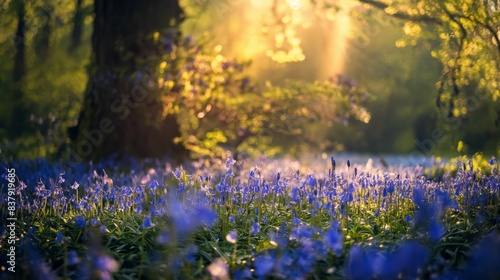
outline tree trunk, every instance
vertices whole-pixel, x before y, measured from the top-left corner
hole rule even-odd
[[[175,116],[162,118],[162,110],[161,93],[149,79],[148,66],[145,61],[152,56],[148,47],[152,41],[154,32],[164,33],[171,25],[172,20],[180,21],[182,11],[176,0],[95,0],[94,7],[95,16],[92,43],[93,52],[89,74],[90,78],[85,95],[77,126],[69,130],[72,141],[72,157],[79,159],[98,159],[110,156],[121,156],[128,155],[140,158],[153,157],[159,158],[167,155],[179,160],[186,156],[186,151],[183,146],[174,144],[174,138],[180,136],[179,126]]]
[[[28,119],[26,107],[24,101],[23,81],[26,74],[26,48],[25,39],[26,23],[25,19],[26,13],[24,1],[17,1],[16,11],[18,20],[15,39],[14,37],[14,49],[15,53],[14,57],[13,80],[14,85],[13,96],[13,105],[15,109],[13,116],[13,122],[11,122],[13,126],[10,130],[12,133],[11,137],[16,137],[22,135],[25,131],[26,126],[27,128]]]
[[[84,21],[84,17],[85,15],[84,10],[82,6],[83,0],[76,0],[75,8],[75,12],[73,20],[73,27],[71,35],[71,42],[69,50],[71,52],[75,50],[81,43],[82,34],[83,34]]]
[[[35,39],[35,53],[38,62],[43,63],[49,58],[50,52],[49,54],[50,46],[50,37],[52,33],[52,17],[54,8],[50,5],[45,5],[40,9],[38,13],[39,13],[43,16],[45,23],[37,32]]]

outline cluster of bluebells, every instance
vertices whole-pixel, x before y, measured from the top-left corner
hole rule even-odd
[[[410,167],[392,170],[364,168],[349,161],[341,165],[332,157],[327,167],[303,174],[299,168],[286,169],[286,163],[282,162],[271,168],[238,168],[237,162],[231,158],[217,168],[192,170],[191,175],[181,167],[161,166],[160,162],[145,162],[150,167],[143,171],[133,168],[127,172],[107,168],[55,173],[54,169],[42,164],[40,168],[53,176],[19,173],[18,211],[22,225],[30,230],[22,237],[26,243],[35,242],[36,236],[42,234],[42,229],[28,224],[35,219],[50,216],[58,216],[68,223],[51,233],[55,245],[66,246],[82,241],[64,230],[72,227],[86,236],[95,230],[104,237],[119,231],[106,217],[110,215],[123,220],[136,216],[140,221],[133,225],[142,239],[151,232],[159,249],[172,250],[172,246],[179,246],[174,256],[170,251],[164,261],[177,271],[185,271],[186,266],[201,265],[204,272],[217,279],[237,279],[273,277],[287,279],[304,279],[320,270],[328,275],[353,279],[432,278],[454,279],[477,273],[491,279],[498,277],[498,270],[493,263],[500,258],[500,236],[494,232],[470,253],[471,259],[458,270],[443,256],[433,253],[434,246],[446,243],[452,234],[447,234],[457,221],[464,221],[463,230],[469,230],[476,224],[486,223],[497,230],[500,223],[499,207],[500,181],[496,160],[492,160],[495,170],[488,175],[475,171],[471,163],[464,164],[455,176],[444,176],[441,181],[432,181]],[[68,268],[77,270],[79,262],[100,279],[108,279],[119,270],[121,264],[99,246],[90,246],[87,251],[63,250]],[[380,249],[375,240],[389,232],[401,235],[400,244],[389,249]],[[6,207],[6,196],[2,192],[0,210]],[[44,269],[50,275],[56,275],[45,264]],[[5,238],[5,228],[1,228],[2,238]],[[25,261],[33,262],[29,253]],[[141,261],[153,258],[150,254]],[[486,264],[486,270],[478,268]]]

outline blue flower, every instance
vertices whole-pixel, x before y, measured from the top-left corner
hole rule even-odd
[[[258,223],[257,222],[253,224],[252,227],[251,231],[251,235],[255,235],[255,234],[259,233],[260,229],[260,227]]]
[[[237,232],[234,230],[230,232],[226,235],[226,240],[231,243],[234,244],[237,242]]]
[[[79,260],[78,255],[76,251],[74,250],[72,250],[68,252],[67,259],[67,264],[69,265],[73,265],[79,263],[80,259]]]
[[[234,165],[236,161],[231,157],[229,157],[226,162],[226,168],[228,168],[228,169],[233,165]]]
[[[428,228],[429,226],[428,231],[429,237],[431,241],[435,242],[439,241],[444,234],[445,233],[445,229],[443,225],[434,220],[433,220],[429,223]]]
[[[103,224],[100,228],[100,232],[103,234],[107,232],[108,232],[107,227],[104,225]]]
[[[185,249],[185,253],[186,261],[189,263],[194,263],[196,260],[196,254],[198,250],[198,248],[196,245],[192,244],[191,244]]]
[[[172,172],[175,178],[179,180],[181,179],[182,173],[182,166],[181,168],[177,168],[173,171]]]
[[[155,180],[151,182],[149,186],[150,190],[154,191],[160,184],[159,183],[157,180]]]
[[[343,247],[343,236],[341,232],[340,232],[336,229],[332,227],[327,231],[325,233],[323,237],[323,242],[326,247],[334,252],[338,255],[342,253]]]
[[[404,221],[408,223],[412,221],[412,216],[410,215],[406,215]]]
[[[76,217],[75,224],[76,226],[81,228],[85,227],[85,225],[86,223],[84,218],[80,215]]]
[[[101,277],[105,275],[109,275],[110,272],[114,272],[118,271],[119,265],[117,261],[110,257],[106,255],[94,255],[92,259],[93,266],[97,271],[101,272]]]
[[[431,255],[429,249],[415,242],[410,241],[405,243],[395,251],[384,258],[377,272],[381,279],[397,279],[401,277],[404,279],[415,279],[419,278],[419,271],[423,271]]]
[[[57,244],[61,244],[63,242],[64,236],[60,230],[58,230],[56,235],[55,242]]]
[[[95,217],[93,218],[92,218],[90,223],[92,226],[96,226],[100,224],[100,222],[99,218]]]
[[[65,182],[65,178],[64,180],[63,175],[65,175],[64,171],[63,173],[60,174],[58,178],[58,183],[59,185]]]
[[[375,262],[375,260],[372,255],[364,251],[362,247],[358,245],[354,245],[350,249],[347,262],[347,274],[349,279],[356,280],[361,279],[359,280],[370,279],[373,277],[374,271],[373,267]]]
[[[261,255],[255,259],[255,274],[261,278],[264,277],[269,274],[272,270],[274,266],[275,261],[274,258],[267,254],[263,254],[265,255]]]
[[[141,228],[152,228],[154,225],[151,220],[151,217],[150,216],[146,216],[144,220],[142,226],[141,224]]]
[[[167,230],[163,230],[157,237],[156,240],[158,244],[165,244],[169,243],[171,238],[170,239],[170,234]]]
[[[493,156],[492,156],[489,161],[490,166],[491,165],[495,165],[497,162],[495,157]]]
[[[470,255],[470,260],[467,264],[464,270],[463,279],[500,279],[500,272],[498,265],[500,262],[500,236],[497,232],[493,232],[483,240],[476,246],[475,246]]]
[[[393,193],[395,189],[395,185],[393,181],[392,180],[389,184],[388,189],[387,187],[387,192],[391,194]]]
[[[298,203],[299,201],[299,189],[297,187],[293,187],[291,193],[291,197],[294,202]]]
[[[246,268],[242,270],[237,269],[234,273],[234,277],[233,278],[237,280],[249,279],[253,276],[252,275],[251,271],[247,268]]]

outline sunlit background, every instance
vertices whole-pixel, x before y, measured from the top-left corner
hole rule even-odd
[[[188,18],[182,27],[185,32],[212,38],[212,43],[223,45],[223,53],[228,56],[252,61],[252,73],[258,77],[278,82],[288,78],[315,79],[326,79],[343,73],[348,53],[348,42],[352,37],[350,14],[352,8],[360,5],[350,1],[341,2],[340,11],[321,11],[319,7],[305,0],[270,1],[258,0],[247,1],[202,1],[201,8],[197,6],[194,18]],[[194,1],[185,0],[186,7],[191,7],[189,3]],[[274,72],[279,69],[279,73]]]
[[[436,58],[442,59],[448,54],[438,50],[458,35],[438,31],[431,26],[421,25],[388,16],[398,8],[393,5],[383,10],[374,9],[357,1],[257,0],[180,0],[186,16],[180,27],[183,36],[187,36],[205,49],[217,53],[215,66],[220,67],[229,61],[250,62],[244,73],[261,88],[287,87],[287,81],[302,81],[306,83],[325,81],[346,85],[366,94],[363,104],[354,104],[359,108],[366,108],[362,116],[339,118],[333,117],[322,124],[309,114],[308,109],[323,110],[325,116],[338,108],[324,101],[292,109],[288,112],[310,118],[293,130],[315,140],[308,145],[293,137],[278,138],[268,134],[262,141],[268,144],[285,143],[285,148],[275,152],[307,150],[290,148],[295,145],[310,146],[313,153],[348,151],[358,153],[381,154],[402,154],[417,151],[423,154],[453,155],[480,151],[498,153],[498,98],[493,94],[495,103],[482,102],[473,110],[467,110],[465,95],[475,95],[475,84],[466,79],[458,80],[464,86],[464,95],[454,100],[450,92],[441,93],[440,84],[446,69]],[[0,22],[0,88],[13,103],[20,102],[20,95],[15,90],[20,84],[23,88],[22,101],[30,116],[29,132],[14,139],[11,133],[15,128],[16,110],[6,102],[0,106],[2,147],[3,154],[21,154],[28,157],[58,153],[60,144],[69,144],[67,129],[76,125],[84,94],[88,88],[93,20],[93,0],[79,1],[61,1],[57,6],[52,3],[28,3],[25,8],[26,30],[26,73],[21,82],[15,83],[13,77],[17,16],[14,1],[2,1]],[[210,133],[196,136],[197,127],[216,110],[216,104],[207,102],[178,113],[192,130],[185,133],[184,139],[213,138],[212,146],[228,137],[213,124]],[[492,87],[495,83],[495,67],[491,66],[489,70],[466,68],[478,75],[479,85]],[[80,41],[74,45],[74,11],[79,8],[83,16]],[[166,97],[165,114],[172,113],[183,104],[175,104],[175,97]],[[470,43],[467,50],[474,55],[481,51],[481,45]],[[435,142],[432,137],[442,129],[446,130],[445,137]],[[160,82],[167,88],[174,83],[161,76]],[[244,125],[264,125],[258,118]],[[435,105],[446,104],[450,112]],[[478,64],[484,65],[493,63],[480,60]],[[302,92],[301,98],[307,99],[308,93]],[[279,116],[278,120],[285,122],[286,116]],[[450,115],[457,120],[445,120]],[[267,110],[271,103],[260,108]],[[238,116],[239,120],[252,117]]]

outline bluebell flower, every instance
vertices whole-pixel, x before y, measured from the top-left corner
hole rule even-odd
[[[273,269],[275,263],[275,259],[271,256],[268,254],[258,256],[255,260],[255,273],[258,277],[262,278],[270,274]]]
[[[159,182],[157,180],[153,180],[149,185],[150,190],[154,191],[158,186],[160,186]]]
[[[176,197],[172,196],[169,201],[168,206],[168,214],[172,217],[177,231],[184,234],[188,234],[192,232],[201,226],[210,226],[217,220],[217,216],[216,212],[203,206],[198,204],[190,205],[185,205],[178,201]]]
[[[239,280],[250,279],[252,276],[252,274],[250,270],[251,269],[245,268],[241,270],[240,269],[236,269],[233,275],[233,277],[235,280]]]
[[[147,228],[152,228],[154,225],[151,220],[151,217],[150,216],[146,216],[141,226],[142,229]]]
[[[412,221],[412,216],[410,215],[406,215],[404,221],[408,223]]]
[[[251,234],[251,235],[255,235],[255,234],[259,233],[260,229],[260,227],[258,223],[256,222],[252,225]]]
[[[353,280],[357,280],[372,279],[374,272],[374,263],[376,263],[376,259],[370,254],[364,251],[362,247],[358,245],[353,245],[349,252],[346,265],[348,266],[346,270],[348,278]]]
[[[229,222],[231,223],[235,223],[235,219],[234,215],[231,215],[229,218]]]
[[[92,260],[92,264],[94,269],[96,270],[100,277],[100,279],[112,279],[111,273],[114,272],[118,271],[119,267],[119,265],[117,261],[110,257],[106,255],[97,254],[99,255],[94,255],[91,260]]]
[[[90,223],[92,227],[93,226],[96,226],[100,224],[100,221],[98,217],[93,217],[95,218],[92,218]]]
[[[85,227],[85,225],[86,223],[84,218],[80,215],[76,217],[75,224],[76,226],[81,228]]]
[[[174,176],[177,180],[180,180],[182,175],[182,166],[181,168],[177,168],[173,171],[172,172]]]
[[[404,279],[418,279],[421,271],[424,271],[426,265],[431,255],[429,249],[415,242],[409,241],[398,248],[397,250],[383,258],[382,264],[378,269],[377,274],[382,279],[397,279],[402,277]]]
[[[428,227],[428,231],[429,237],[431,241],[436,242],[440,239],[441,239],[445,232],[445,229],[443,225],[434,220],[433,220],[429,222]]]
[[[60,174],[58,178],[58,182],[57,182],[59,185],[65,182],[65,178],[64,180],[63,175],[65,175],[64,171],[63,173]]]
[[[312,174],[308,174],[310,175],[307,175],[307,184],[310,186],[315,187],[317,183],[316,179],[314,177]]]
[[[296,239],[298,240],[304,238],[310,238],[312,237],[314,233],[314,229],[312,227],[304,225],[301,225],[294,230],[293,230],[289,237],[292,239]]]
[[[492,156],[489,161],[490,166],[491,165],[495,165],[496,163],[497,162],[495,157],[493,156]]]
[[[163,245],[169,243],[171,240],[169,231],[165,230],[164,230],[157,236],[156,240],[158,244],[162,244]]]
[[[298,203],[299,201],[299,195],[298,197],[299,189],[297,187],[293,187],[291,193],[291,197],[294,202]]]
[[[332,227],[328,230],[327,230],[323,236],[323,242],[326,247],[333,252],[338,255],[342,253],[343,247],[343,236],[341,232],[340,232],[336,229]]]
[[[59,229],[56,234],[55,243],[57,244],[61,244],[63,242],[64,236],[63,234]]]
[[[313,204],[313,203],[315,199],[315,198],[314,194],[310,193],[308,195],[308,202],[309,204]]]
[[[185,252],[186,261],[189,263],[194,263],[196,260],[196,254],[198,250],[198,248],[196,245],[192,244],[191,244],[186,247],[184,254]]]
[[[395,185],[393,181],[391,181],[390,180],[389,185],[387,189],[387,191],[390,195],[391,194],[393,193],[395,189]]]
[[[228,168],[228,169],[233,165],[234,165],[236,161],[231,157],[229,157],[226,162],[226,168]]]
[[[297,169],[295,173],[294,171],[293,177],[295,180],[299,180],[300,178],[300,171],[298,170]]]
[[[80,260],[76,251],[74,250],[72,250],[68,252],[67,259],[67,263],[68,265],[72,265],[76,264],[80,262]]]
[[[322,205],[322,204],[321,200],[316,200],[315,204],[314,205],[315,210],[320,210],[320,209]]]
[[[470,254],[470,259],[465,268],[464,267],[463,279],[500,279],[500,272],[499,268],[500,258],[500,234],[496,232],[492,232],[484,239],[477,244],[472,250]]]
[[[136,207],[135,212],[135,213],[139,214],[142,213],[142,205],[140,204]]]
[[[107,227],[104,225],[103,224],[100,228],[100,232],[103,234],[108,232]]]
[[[231,243],[234,244],[237,242],[237,233],[234,229],[233,231],[230,231],[226,236],[226,240]]]

